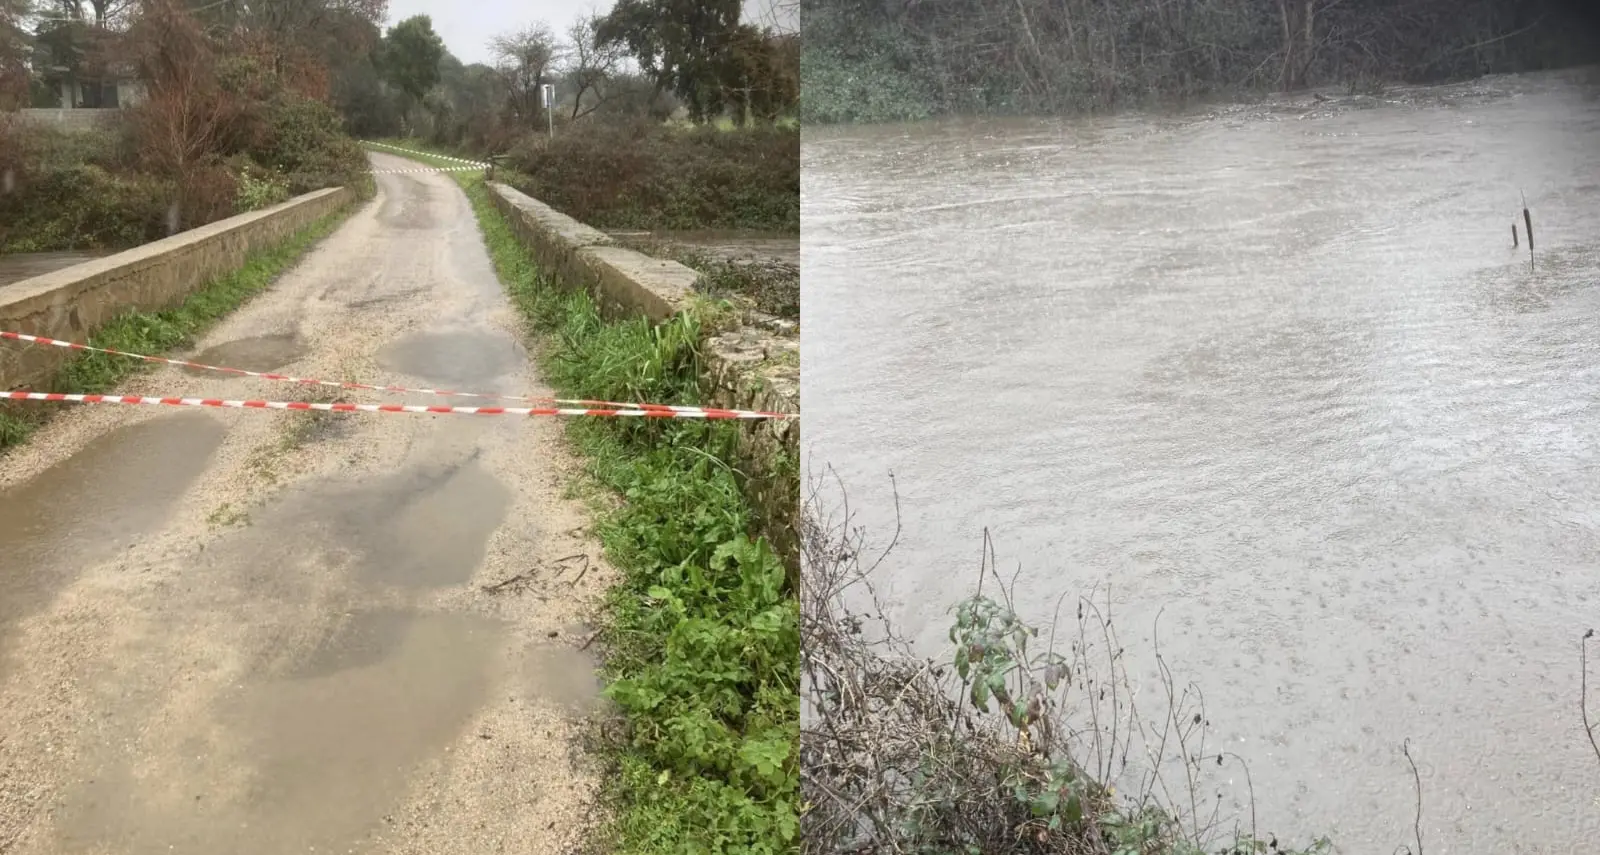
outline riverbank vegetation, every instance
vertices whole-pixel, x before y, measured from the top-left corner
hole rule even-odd
[[[805,0],[804,119],[807,123],[907,120],[949,113],[1065,113],[1312,87],[1339,87],[1352,92],[1373,91],[1387,83],[1441,82],[1492,73],[1532,71],[1600,60],[1600,48],[1581,25],[1577,4],[1546,0],[1206,0],[1176,4],[1165,0],[1023,0],[1002,4],[965,0],[935,4],[860,0]]]
[[[319,4],[326,17],[238,11],[225,18],[219,3],[191,12],[177,0],[140,0],[136,3],[96,3],[89,11],[77,0],[43,3],[11,30],[31,24],[8,50],[26,49],[31,60],[30,103],[39,107],[60,106],[60,97],[131,100],[120,109],[93,109],[97,103],[72,112],[97,118],[91,126],[61,126],[25,114],[0,112],[0,253],[129,247],[309,191],[335,185],[370,186],[364,155],[326,103],[328,57],[369,48],[371,20],[332,1]]]
[[[872,572],[893,552],[894,540],[875,551],[839,492],[815,485],[802,517],[802,684],[808,716],[801,734],[802,797],[808,808],[801,828],[805,852],[1092,853],[1096,855],[1326,855],[1334,850],[1326,838],[1291,846],[1248,817],[1224,816],[1213,773],[1249,776],[1244,758],[1207,740],[1210,723],[1199,688],[1181,683],[1155,650],[1162,680],[1156,699],[1134,698],[1108,599],[1091,595],[1058,603],[1055,623],[1036,627],[1018,616],[1012,592],[996,570],[988,537],[971,596],[952,609],[949,653],[939,659],[920,658],[888,618],[873,588]]]
[[[620,853],[782,853],[798,849],[798,601],[783,564],[766,541],[749,535],[759,526],[732,461],[739,425],[691,420],[592,420],[568,422],[568,435],[588,460],[588,472],[609,498],[595,503],[599,534],[608,558],[624,575],[606,601],[600,635],[608,697],[616,704],[617,717],[597,725],[602,756],[610,767],[605,790],[607,821],[600,847]],[[454,173],[471,201],[499,277],[525,320],[547,379],[564,395],[584,398],[693,404],[699,400],[699,348],[708,323],[697,310],[656,326],[641,318],[608,323],[586,292],[569,290],[542,274],[491,201],[481,174]]]

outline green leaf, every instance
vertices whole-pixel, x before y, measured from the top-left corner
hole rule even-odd
[[[1082,800],[1078,794],[1074,793],[1068,799],[1066,807],[1066,817],[1070,824],[1074,827],[1081,825],[1084,815]]]

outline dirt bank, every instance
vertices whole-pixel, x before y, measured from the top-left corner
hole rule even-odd
[[[575,467],[551,420],[174,410],[105,405],[68,412],[0,462],[0,807],[0,850],[19,852],[559,852],[582,840],[595,778],[577,746],[577,719],[598,702],[583,619],[610,578],[577,504],[564,497]],[[196,349],[202,361],[332,379],[546,395],[518,340],[518,321],[502,295],[464,196],[443,174],[378,175],[379,196],[258,299],[218,326]],[[126,393],[307,400],[317,389],[162,368],[126,384]],[[373,155],[379,169],[408,166],[401,158]],[[345,392],[344,400],[374,401],[380,396]]]

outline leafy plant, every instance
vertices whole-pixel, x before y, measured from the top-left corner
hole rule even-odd
[[[236,208],[240,213],[258,210],[286,201],[289,197],[288,186],[284,180],[269,175],[258,179],[251,176],[247,171],[239,175]]]
[[[1157,776],[1168,761],[1180,761],[1188,794],[1201,785],[1195,769],[1209,759],[1192,736],[1205,720],[1169,689],[1169,711],[1153,723],[1140,717],[1126,699],[1126,675],[1109,618],[1087,599],[1080,601],[1077,632],[1057,647],[1055,625],[1046,633],[1017,615],[1009,590],[986,594],[983,583],[995,574],[987,539],[978,590],[951,609],[950,652],[939,660],[919,658],[885,617],[869,576],[893,547],[873,555],[848,509],[828,512],[814,491],[802,520],[802,688],[814,714],[801,734],[802,797],[807,804],[802,843],[808,852],[1029,853],[1093,853],[1097,855],[1322,855],[1332,850],[1325,840],[1298,851],[1197,814],[1193,802],[1149,781],[1124,795],[1110,785],[1128,773],[1129,751],[1137,735]]]

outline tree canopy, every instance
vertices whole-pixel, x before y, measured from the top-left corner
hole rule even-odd
[[[442,39],[434,32],[430,16],[418,15],[399,22],[385,34],[379,53],[379,67],[385,79],[416,102],[420,102],[425,94],[441,80],[440,63],[446,53]]]

